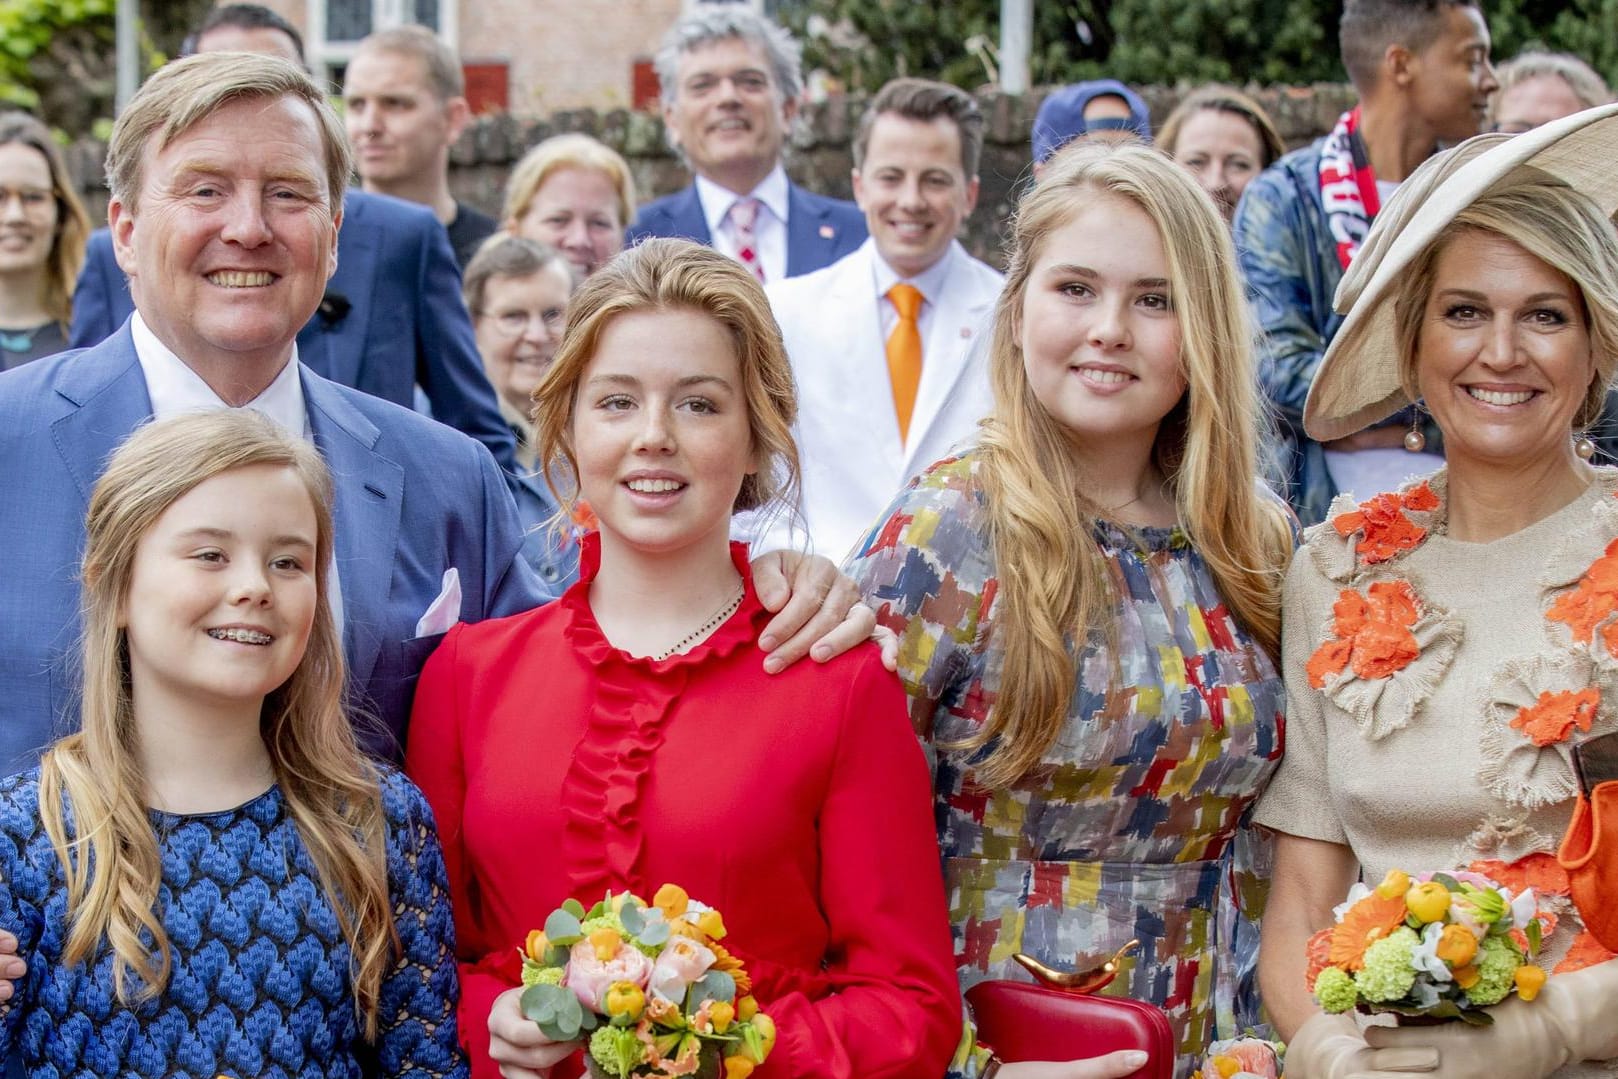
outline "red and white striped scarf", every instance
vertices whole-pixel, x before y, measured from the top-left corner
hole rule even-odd
[[[1340,118],[1323,146],[1319,166],[1320,191],[1329,226],[1342,267],[1346,270],[1370,230],[1372,221],[1381,207],[1376,180],[1363,140],[1359,135],[1360,107],[1356,107]]]

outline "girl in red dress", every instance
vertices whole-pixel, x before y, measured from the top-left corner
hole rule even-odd
[[[752,645],[769,616],[755,597],[744,547],[728,542],[731,515],[791,494],[797,477],[791,373],[762,288],[737,262],[686,241],[652,240],[617,257],[574,295],[565,342],[537,394],[537,450],[563,503],[587,499],[601,527],[583,543],[580,580],[559,602],[521,615],[453,628],[425,668],[417,692],[406,763],[436,812],[454,893],[462,986],[461,1033],[477,1076],[576,1076],[578,1044],[552,1044],[519,1012],[519,946],[570,895],[590,904],[611,889],[649,896],[667,881],[725,912],[728,948],[747,962],[761,1007],[775,1019],[779,1040],[757,1077],[940,1077],[962,1032],[924,760],[907,721],[903,691],[869,644],[829,661],[766,674]]]

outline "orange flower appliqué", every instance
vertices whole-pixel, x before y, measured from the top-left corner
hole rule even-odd
[[[1333,528],[1345,539],[1358,531],[1362,535],[1355,547],[1356,554],[1368,565],[1385,562],[1402,552],[1418,546],[1427,536],[1427,530],[1413,523],[1405,514],[1405,510],[1428,511],[1438,508],[1438,498],[1427,482],[1421,482],[1403,494],[1395,493],[1381,494],[1363,503],[1355,510],[1340,514],[1332,519]]]
[[[1327,928],[1317,932],[1310,937],[1306,945],[1306,989],[1313,994],[1318,976],[1330,963],[1331,944],[1334,934],[1334,928]]]
[[[1369,946],[1404,923],[1407,911],[1403,895],[1387,898],[1373,891],[1352,906],[1332,931],[1329,955],[1330,964],[1351,971],[1359,970],[1363,965],[1364,953]]]
[[[1600,691],[1594,687],[1578,691],[1542,692],[1534,705],[1522,708],[1510,723],[1511,727],[1521,732],[1537,746],[1541,747],[1565,741],[1573,726],[1586,733],[1591,729],[1600,701]]]
[[[1333,608],[1333,638],[1322,644],[1307,662],[1306,668],[1312,687],[1322,689],[1329,677],[1349,668],[1361,679],[1386,678],[1407,666],[1419,656],[1420,648],[1411,629],[1419,617],[1419,606],[1415,593],[1406,580],[1371,583],[1366,597],[1352,590],[1343,590]]]
[[[1553,973],[1565,973],[1602,963],[1615,958],[1615,954],[1601,945],[1587,929],[1576,936],[1562,961],[1554,968]]]
[[[1509,863],[1497,859],[1477,860],[1467,866],[1468,871],[1482,875],[1509,889],[1514,895],[1532,887],[1537,896],[1567,896],[1570,892],[1570,882],[1567,872],[1561,866],[1554,855],[1546,853],[1535,853]]]
[[[1618,611],[1618,539],[1606,547],[1603,555],[1592,564],[1574,588],[1557,598],[1545,616],[1547,620],[1563,622],[1569,627],[1575,640],[1593,645],[1596,628]],[[1602,642],[1612,656],[1618,657],[1618,622],[1612,622],[1601,629]]]

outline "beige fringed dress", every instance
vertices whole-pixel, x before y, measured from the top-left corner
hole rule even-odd
[[[1358,505],[1339,497],[1326,521],[1310,530],[1286,581],[1282,663],[1289,703],[1284,761],[1256,810],[1255,822],[1286,833],[1348,845],[1371,883],[1395,867],[1414,872],[1471,867],[1515,888],[1531,883],[1560,921],[1540,959],[1549,968],[1612,959],[1582,928],[1553,855],[1570,818],[1577,787],[1570,750],[1577,742],[1618,728],[1618,470],[1602,469],[1586,491],[1566,507],[1509,537],[1483,544],[1459,542],[1445,534],[1445,473]],[[1562,1069],[1557,1077],[1618,1075],[1616,1061]]]

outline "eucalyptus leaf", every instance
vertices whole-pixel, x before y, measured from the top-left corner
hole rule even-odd
[[[736,986],[734,978],[727,972],[711,970],[692,985],[688,993],[686,1008],[688,1014],[694,1013],[705,1001],[712,1000],[730,1003],[735,1000]]]
[[[576,997],[569,989],[541,983],[525,990],[519,1001],[520,1010],[524,1016],[537,1024],[547,1037],[554,1041],[568,1041],[576,1037],[579,1029],[577,1017],[582,1010]],[[568,1016],[574,1017],[570,1022]]]
[[[547,966],[556,967],[565,967],[570,958],[570,948],[552,942],[546,951],[545,960]]]
[[[645,926],[636,936],[642,944],[650,946],[658,946],[666,943],[670,937],[670,930],[668,924],[664,922],[655,922]]]
[[[569,897],[562,905],[562,909],[574,915],[574,917],[581,920],[585,918],[586,913],[582,905],[575,899]]]
[[[566,947],[584,938],[579,918],[565,908],[554,912],[547,918],[544,929],[547,940],[554,945]]]
[[[1453,893],[1460,892],[1462,888],[1459,882],[1450,875],[1442,873],[1433,873],[1431,880],[1442,885],[1449,891]]]
[[[626,902],[620,913],[620,920],[626,933],[634,937],[639,937],[645,927],[644,917],[636,906],[630,902]]]

